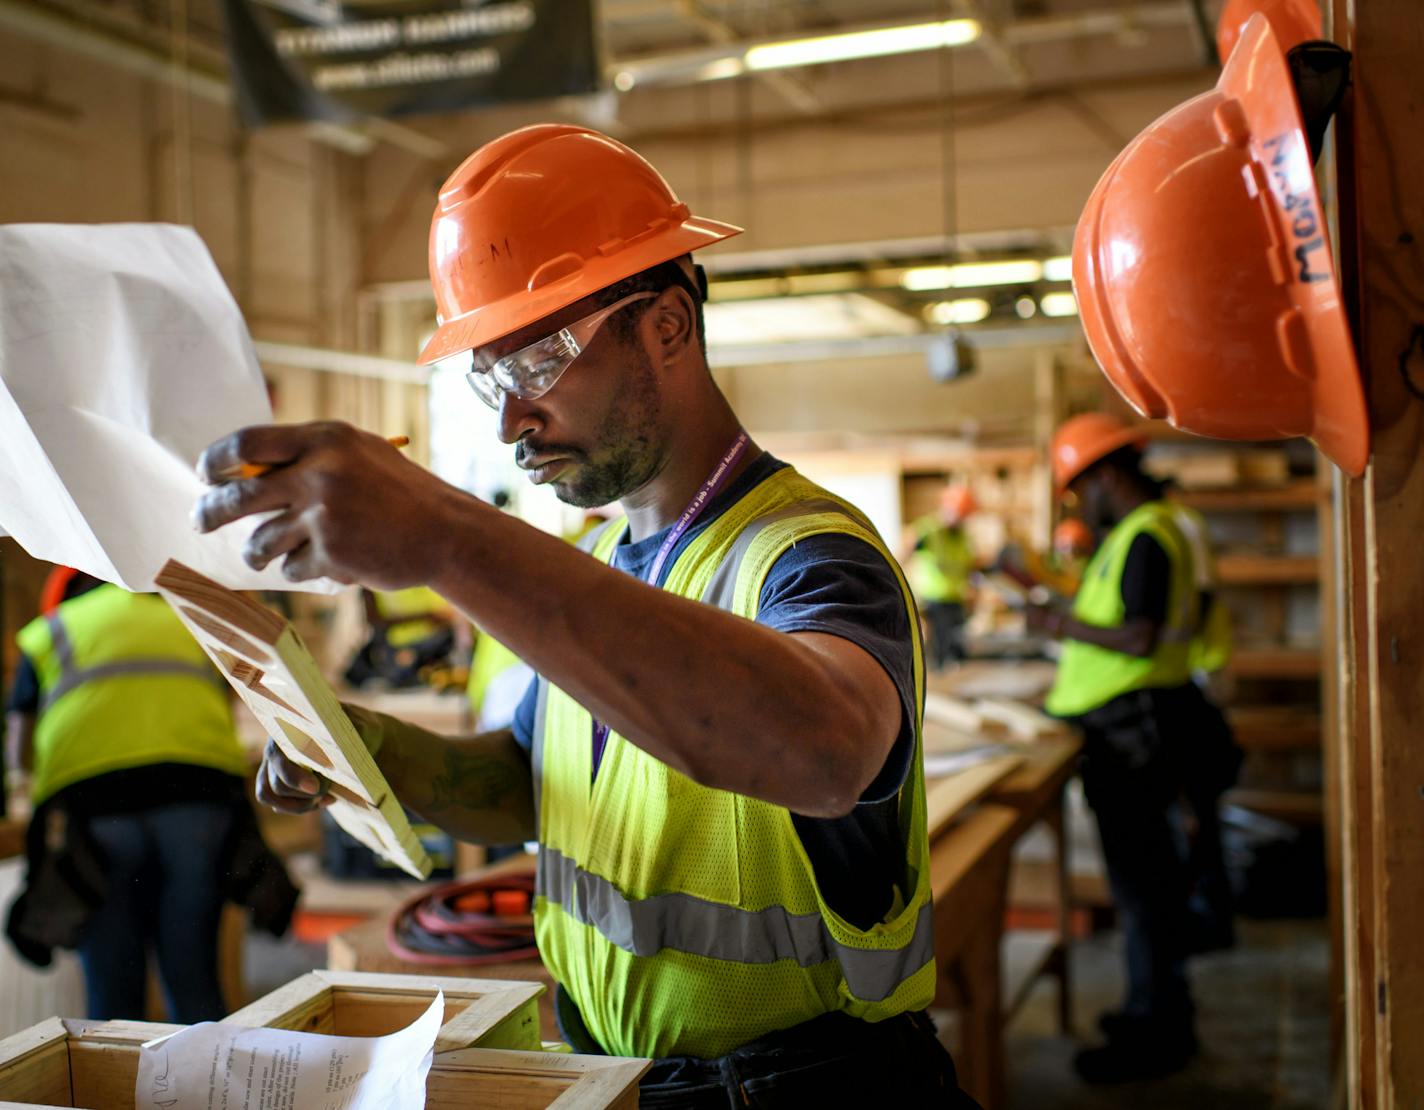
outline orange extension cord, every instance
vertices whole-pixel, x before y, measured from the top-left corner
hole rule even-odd
[[[534,884],[534,875],[513,875],[505,877],[447,883],[421,892],[396,909],[388,925],[386,940],[390,952],[404,961],[430,965],[467,965],[537,958],[531,912]]]

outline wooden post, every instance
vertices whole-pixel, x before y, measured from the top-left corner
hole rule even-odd
[[[1338,688],[1346,967],[1347,1076],[1351,1105],[1366,1110],[1417,1107],[1424,1088],[1424,1054],[1419,1051],[1424,1023],[1424,948],[1417,941],[1424,907],[1424,745],[1419,738],[1424,712],[1424,577],[1419,570],[1418,542],[1424,531],[1424,188],[1424,151],[1419,142],[1419,123],[1424,117],[1424,20],[1417,0],[1333,0],[1332,37],[1354,53],[1354,90],[1340,116],[1336,147],[1342,275],[1364,370],[1374,439],[1372,464],[1365,478],[1341,489],[1342,654]]]

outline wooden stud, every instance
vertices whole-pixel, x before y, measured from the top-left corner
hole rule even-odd
[[[172,559],[154,579],[159,591],[287,757],[325,778],[336,801],[328,808],[332,816],[353,837],[417,878],[427,878],[433,866],[398,802],[312,656],[289,623],[258,603],[224,587]]]
[[[1335,154],[1341,270],[1365,378],[1373,441],[1372,462],[1363,480],[1343,484],[1341,640],[1344,649],[1338,678],[1344,896],[1344,930],[1347,946],[1347,1081],[1351,1105],[1367,1110],[1417,1106],[1424,1087],[1424,1054],[1418,1050],[1424,1021],[1424,949],[1416,941],[1424,900],[1424,746],[1417,740],[1424,700],[1419,674],[1424,655],[1424,580],[1418,572],[1418,539],[1424,526],[1424,337],[1419,306],[1424,302],[1424,150],[1418,142],[1418,120],[1424,116],[1424,87],[1418,64],[1424,33],[1417,0],[1332,0],[1330,18],[1332,38],[1353,52],[1354,87],[1338,119]]]

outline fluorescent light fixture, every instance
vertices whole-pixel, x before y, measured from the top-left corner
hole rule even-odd
[[[695,71],[692,77],[693,81],[712,81],[733,78],[740,76],[746,72],[747,66],[742,57],[736,56],[730,56],[711,61],[700,67]]]
[[[942,326],[971,324],[983,321],[990,313],[990,303],[982,298],[967,298],[938,302],[929,307],[928,315],[934,323]]]
[[[979,23],[971,18],[949,20],[790,40],[754,46],[745,51],[745,65],[750,71],[812,65],[855,59],[884,56],[964,45],[976,40],[982,31]]]
[[[1040,308],[1045,316],[1054,317],[1061,317],[1078,315],[1078,309],[1075,297],[1071,292],[1056,292],[1044,295],[1040,301]]]
[[[758,344],[916,334],[921,328],[915,319],[869,296],[851,293],[771,298],[708,303],[705,308],[706,329],[709,347],[726,347]]]
[[[1070,281],[1072,277],[1072,256],[1058,256],[1043,260],[1043,276],[1044,280],[1055,282],[1064,281]]]
[[[909,291],[925,291],[950,288],[970,288],[1006,284],[1025,284],[1041,280],[1044,266],[1037,260],[1007,260],[1006,261],[963,263],[950,266],[930,266],[913,268],[905,271],[901,278],[901,285]]]

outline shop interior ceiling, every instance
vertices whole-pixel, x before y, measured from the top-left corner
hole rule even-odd
[[[1104,90],[1176,90],[1184,80],[1208,85],[1216,63],[1209,34],[1213,0],[597,0],[598,27],[608,80],[607,92],[556,106],[558,113],[609,131],[634,145],[659,149],[737,143],[744,137],[814,126],[832,138],[903,131],[939,145],[938,134],[952,117],[954,127],[1011,124],[1016,115],[1052,101],[1100,141],[1107,161],[1140,124],[1117,117]],[[964,326],[1021,335],[1027,329],[1061,332],[1073,324],[1065,264],[1071,226],[960,230],[949,204],[946,217],[917,238],[867,241],[863,234],[784,250],[729,249],[709,255],[716,301],[743,302],[790,296],[818,297],[846,319],[869,320],[865,334],[844,337],[903,347],[944,326]],[[94,49],[159,66],[171,63],[180,41],[191,91],[217,99],[227,94],[222,22],[217,0],[0,0],[0,30],[40,21],[81,30]],[[977,39],[962,47],[752,73],[729,80],[705,80],[719,59],[737,58],[751,45],[946,19],[973,19],[981,28]],[[369,153],[385,143],[434,161],[455,161],[500,128],[545,118],[549,105],[322,128],[318,135],[355,153]],[[1031,263],[1023,280],[976,283],[957,272],[954,281],[936,284],[932,272],[952,248],[955,261],[987,260]],[[915,328],[875,327],[882,315],[869,300],[904,314]],[[393,297],[428,298],[428,286],[385,290]]]

